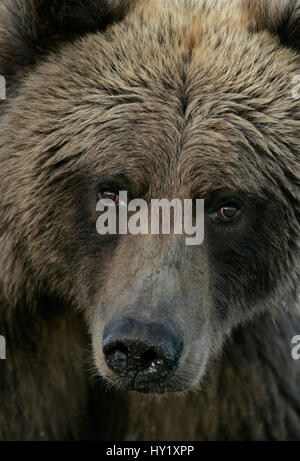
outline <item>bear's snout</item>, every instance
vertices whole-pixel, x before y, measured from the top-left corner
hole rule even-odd
[[[108,325],[105,329],[103,337],[103,351],[106,363],[111,370],[124,380],[129,388],[141,392],[151,392],[152,385],[161,386],[172,376],[177,368],[180,356],[183,349],[183,342],[180,335],[171,328],[171,326],[158,323],[148,323],[125,317],[120,317]]]

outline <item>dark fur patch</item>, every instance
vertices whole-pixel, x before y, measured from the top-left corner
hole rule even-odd
[[[71,40],[76,36],[92,32],[103,31],[108,25],[121,20],[136,1],[124,0],[54,0],[6,0],[0,11],[0,46],[1,50],[0,63],[0,73],[4,74],[8,80],[20,71],[24,74],[27,67],[31,65],[47,52],[56,50],[61,41]]]
[[[298,49],[300,49],[300,0],[245,0],[246,9],[247,8],[252,29],[256,31],[269,30],[271,33],[279,35],[281,42],[285,45]]]

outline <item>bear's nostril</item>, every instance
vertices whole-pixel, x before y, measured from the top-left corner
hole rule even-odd
[[[142,355],[141,360],[143,362],[144,366],[144,368],[148,368],[149,367],[158,359],[158,355],[156,351],[152,349],[148,349],[150,350],[146,350]]]
[[[105,359],[109,367],[117,374],[122,375],[131,370],[135,370],[137,372],[145,372],[147,375],[158,378],[163,377],[166,373],[167,367],[167,361],[164,356],[153,348],[148,348],[141,342],[133,341],[129,343],[126,342],[126,346],[122,343],[111,345],[107,345],[104,348]]]
[[[112,348],[106,348],[106,350],[104,350],[105,358],[109,365],[112,370],[119,374],[126,372],[128,365],[128,349],[122,344],[120,344]]]

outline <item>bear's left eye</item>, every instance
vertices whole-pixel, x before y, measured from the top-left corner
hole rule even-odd
[[[111,200],[116,204],[120,203],[119,202],[119,195],[118,193],[111,190],[104,190],[99,193],[99,199],[102,200]]]

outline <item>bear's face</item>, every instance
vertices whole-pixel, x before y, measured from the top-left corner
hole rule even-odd
[[[241,1],[235,14],[199,0],[186,9],[179,3],[162,7],[158,2],[142,3],[119,24],[115,24],[104,33],[96,32],[63,43],[18,78],[11,78],[11,98],[5,105],[0,127],[2,137],[0,151],[7,165],[1,188],[9,232],[3,232],[2,243],[18,256],[6,266],[28,277],[32,294],[37,289],[57,294],[83,311],[92,337],[93,353],[97,369],[110,383],[139,392],[161,393],[187,390],[199,384],[209,362],[220,350],[224,341],[234,327],[267,309],[274,309],[283,301],[294,304],[298,266],[297,241],[299,230],[297,171],[299,151],[299,102],[292,97],[292,78],[299,72],[298,52],[282,45],[267,31],[250,31]],[[201,245],[188,246],[184,235],[99,235],[96,225],[99,214],[95,205],[108,196],[117,202],[120,191],[127,191],[129,199],[145,199],[151,212],[151,199],[205,199],[204,240]],[[11,177],[17,178],[17,187],[11,191]],[[16,288],[7,281],[7,294]]]

